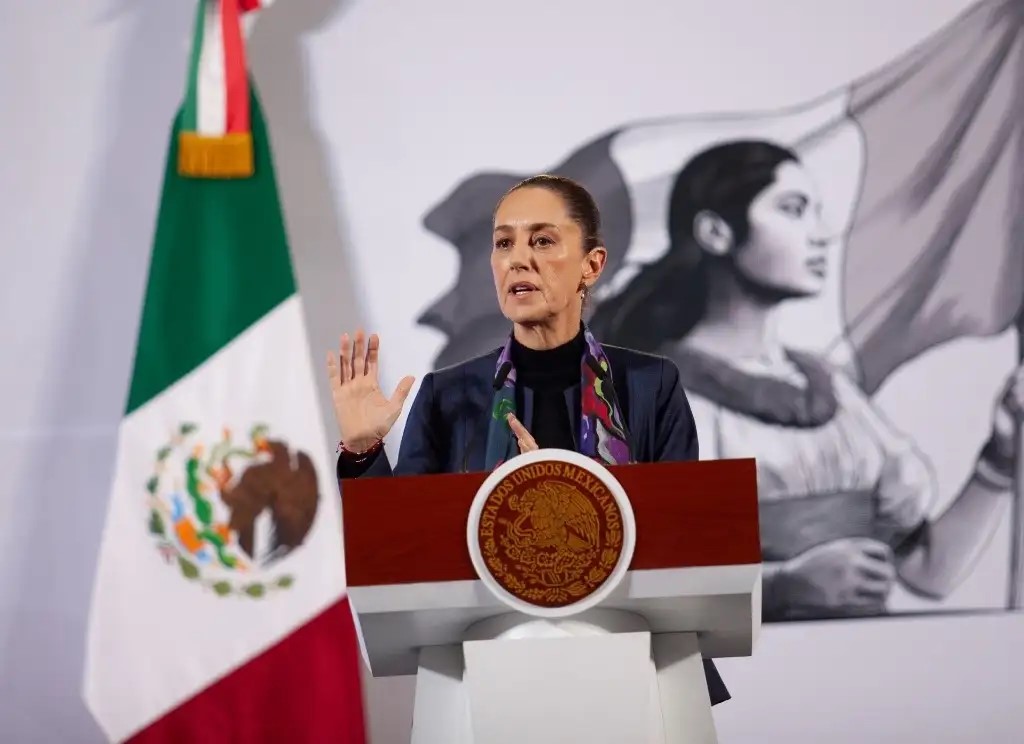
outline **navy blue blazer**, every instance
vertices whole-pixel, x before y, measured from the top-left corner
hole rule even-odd
[[[458,364],[425,374],[408,414],[396,465],[392,468],[383,450],[362,464],[355,465],[338,456],[337,478],[396,476],[476,471],[484,470],[487,432],[494,395],[494,377],[501,348]],[[637,462],[683,461],[697,460],[699,455],[698,438],[692,413],[681,385],[678,369],[672,361],[661,356],[601,344],[610,364],[616,394],[627,424],[632,455]],[[711,660],[704,659],[704,663],[712,705],[728,700],[730,695]],[[566,404],[572,421],[578,421],[580,414],[580,388],[578,384],[565,392]],[[528,431],[532,422],[532,390],[523,387],[524,410],[516,413]]]

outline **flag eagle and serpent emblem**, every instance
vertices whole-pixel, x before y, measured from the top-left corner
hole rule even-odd
[[[567,616],[595,606],[615,589],[631,562],[635,540],[635,523],[632,508],[621,485],[603,465],[573,451],[548,449],[517,456],[494,470],[478,491],[470,510],[467,535],[470,553],[478,575],[496,596],[514,609],[537,616]]]
[[[250,428],[246,442],[234,439],[230,428],[223,428],[220,439],[208,448],[195,423],[182,423],[170,440],[157,451],[152,474],[145,487],[148,495],[148,527],[162,556],[170,563],[175,563],[185,578],[200,583],[219,596],[242,594],[258,599],[275,590],[285,589],[293,585],[295,577],[285,573],[263,581],[259,576],[302,543],[313,525],[319,497],[315,467],[306,452],[292,452],[284,441],[269,438],[269,427],[259,423]]]

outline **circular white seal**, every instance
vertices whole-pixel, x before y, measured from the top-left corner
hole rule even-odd
[[[604,465],[578,453],[561,449],[540,449],[515,457],[496,468],[479,488],[471,506],[467,523],[467,544],[476,573],[492,593],[513,610],[540,617],[567,617],[598,605],[616,588],[629,568],[635,545],[635,520],[631,505],[621,484]]]

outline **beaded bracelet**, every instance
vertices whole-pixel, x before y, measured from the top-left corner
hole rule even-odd
[[[374,455],[377,451],[381,449],[383,445],[383,439],[378,439],[371,447],[364,451],[360,452],[349,449],[344,442],[339,440],[336,452],[349,460],[356,462],[363,461]]]

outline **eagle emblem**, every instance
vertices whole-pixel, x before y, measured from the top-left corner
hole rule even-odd
[[[219,596],[238,594],[256,598],[291,586],[295,578],[285,573],[267,577],[279,561],[303,543],[313,524],[319,500],[316,469],[307,453],[292,451],[284,441],[270,436],[269,427],[260,423],[250,428],[246,437],[238,438],[226,427],[212,444],[203,441],[195,424],[184,423],[156,454],[154,468],[145,488],[149,530],[161,555],[187,579],[201,584]]]
[[[483,506],[478,536],[481,554],[491,574],[505,590],[519,598],[543,607],[560,607],[577,602],[591,594],[603,584],[617,564],[623,545],[622,520],[617,502],[602,484],[580,468],[557,463],[552,466],[528,465],[512,473],[494,488]]]
[[[553,549],[556,555],[565,554],[565,558],[571,559],[595,550],[600,542],[600,525],[596,508],[578,489],[567,483],[553,480],[545,480],[526,490],[522,495],[516,494],[511,497],[509,507],[519,515],[508,526],[506,533],[507,543],[520,551],[531,549]],[[558,585],[565,581],[549,570],[541,570],[547,576],[543,583]],[[558,565],[564,565],[566,561],[560,561]]]

